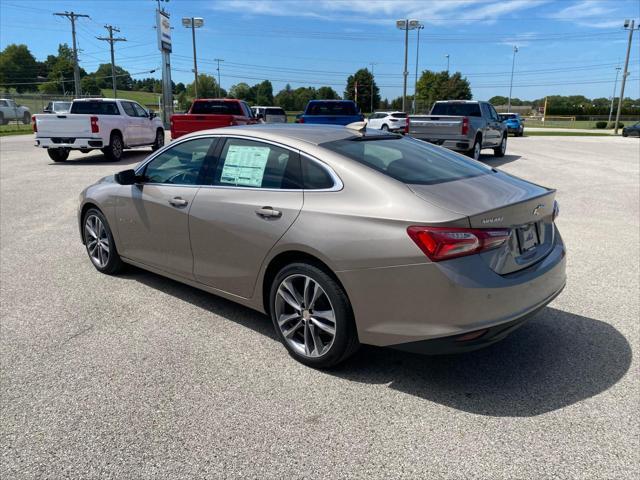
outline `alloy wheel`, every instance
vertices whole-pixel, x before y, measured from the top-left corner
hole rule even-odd
[[[157,132],[156,140],[156,144],[157,148],[162,148],[160,147],[164,146],[164,134],[160,132]]]
[[[476,142],[474,145],[474,150],[473,157],[475,160],[479,160],[480,156],[481,148],[480,142]]]
[[[320,357],[329,351],[334,342],[336,330],[336,320],[335,311],[325,290],[314,280],[308,276],[300,274],[294,274],[285,278],[278,287],[275,298],[275,313],[278,326],[287,344],[299,354],[308,357]]]
[[[98,268],[104,268],[108,263],[110,255],[110,245],[108,233],[101,219],[96,215],[89,215],[85,221],[85,239],[87,250],[92,261]]]

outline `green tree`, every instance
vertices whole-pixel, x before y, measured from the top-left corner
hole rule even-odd
[[[294,92],[290,84],[286,84],[285,88],[283,89],[275,96],[274,101],[275,105],[279,106],[286,111],[295,111],[295,103]]]
[[[229,97],[244,100],[248,102],[254,102],[255,98],[253,95],[252,88],[248,84],[244,82],[239,83],[234,85],[230,88],[229,93]]]
[[[216,80],[213,76],[205,74],[198,74],[198,98],[215,98],[219,97],[222,98],[227,96],[227,92],[222,88],[218,89],[218,84]],[[192,99],[195,97],[194,86],[193,82],[186,87],[186,97]]]
[[[95,78],[100,89],[112,89],[112,73],[111,64],[101,64],[95,72]],[[116,65],[115,67],[116,81],[116,88],[119,90],[133,90],[133,81],[131,76],[128,71],[121,67]]]
[[[339,94],[331,87],[327,86],[323,86],[317,89],[317,99],[339,100],[340,98]]]
[[[504,96],[495,96],[491,98],[490,97],[489,102],[494,106],[498,106],[507,105],[508,103],[508,98]]]
[[[39,67],[34,57],[31,53],[26,45],[9,44],[0,54],[0,85],[14,88],[19,93],[36,90],[37,86],[37,78],[39,71]]]
[[[293,110],[297,111],[301,111],[305,110],[306,106],[310,100],[317,99],[317,90],[313,87],[299,87],[293,91],[294,102],[294,106]]]
[[[266,106],[273,105],[274,100],[273,93],[273,88],[271,82],[268,80],[266,80],[254,86],[255,90],[255,105],[264,105]]]
[[[81,87],[83,94],[88,95],[101,95],[102,93],[94,74],[85,76],[81,80]]]
[[[452,75],[445,71],[441,72],[433,72],[425,69],[422,73],[418,81],[417,88],[417,111],[429,111],[434,102],[440,100],[468,100],[472,99],[471,87],[468,81],[457,72]]]
[[[180,82],[175,85],[174,92],[175,94],[179,94],[186,91],[186,87],[184,83]]]
[[[44,93],[68,93],[74,91],[74,66],[72,50],[67,44],[59,44],[57,56],[49,55],[44,63],[48,69],[48,82],[39,86],[40,91]],[[87,73],[84,69],[80,68],[80,78],[84,77]],[[54,85],[56,86],[55,91],[52,91]]]
[[[379,89],[376,84],[374,77],[367,68],[358,70],[355,74],[348,77],[346,87],[343,98],[356,101],[362,111],[366,113],[371,111],[371,98],[373,94],[373,109],[377,108],[380,101]],[[356,96],[356,89],[357,91],[357,99]]]

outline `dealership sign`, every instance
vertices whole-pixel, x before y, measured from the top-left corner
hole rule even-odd
[[[171,29],[169,20],[169,16],[166,12],[162,11],[157,11],[157,20],[158,46],[159,50],[168,52],[172,52],[171,33]]]

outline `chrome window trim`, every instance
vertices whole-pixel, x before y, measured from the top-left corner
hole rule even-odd
[[[322,189],[284,189],[236,186],[211,185],[172,184],[148,183],[148,185],[165,186],[211,188],[266,191],[291,192],[335,192],[343,189],[344,185],[340,178],[331,167],[321,160],[311,154],[276,141],[262,139],[245,135],[235,134],[211,134],[209,133],[177,140],[166,145],[161,149],[151,155],[140,164],[135,170],[137,175],[145,168],[147,164],[166,151],[182,143],[193,140],[204,138],[236,138],[240,139],[266,143],[297,153],[301,156],[305,156],[316,163],[327,172],[335,184],[330,188]]]

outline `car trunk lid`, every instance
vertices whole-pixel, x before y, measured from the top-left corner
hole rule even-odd
[[[422,199],[466,216],[471,228],[510,228],[512,232],[507,242],[499,248],[480,254],[493,270],[500,274],[509,274],[531,265],[546,256],[553,246],[554,236],[553,218],[555,195],[555,191],[511,176],[502,172],[496,172],[480,176],[432,185],[409,185],[412,191]]]

